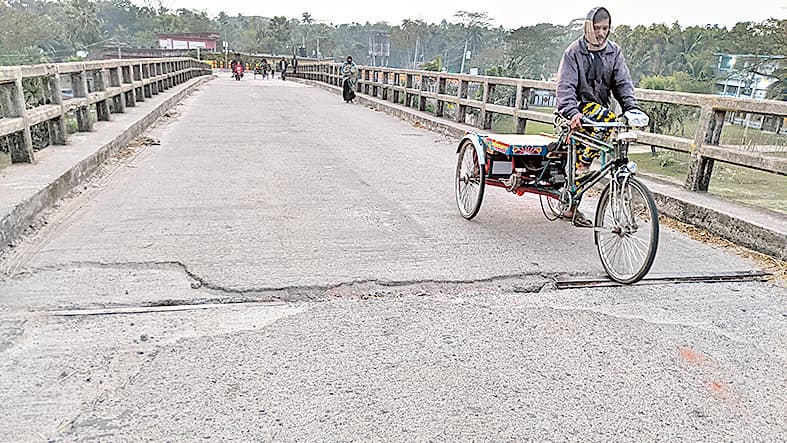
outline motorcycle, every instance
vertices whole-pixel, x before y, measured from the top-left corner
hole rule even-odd
[[[243,77],[243,67],[239,64],[235,66],[234,71],[234,75],[233,73],[234,78],[238,81]]]

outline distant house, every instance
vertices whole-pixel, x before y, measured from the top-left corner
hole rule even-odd
[[[717,53],[718,59],[716,89],[719,94],[728,96],[761,99],[766,98],[767,90],[778,80],[771,75],[783,64],[787,62],[787,57],[780,55],[725,54]]]
[[[718,58],[716,90],[720,95],[758,99],[766,99],[769,88],[778,81],[774,75],[787,61],[787,57],[779,55],[727,54],[717,53]],[[777,132],[787,133],[787,119],[780,117],[759,115],[755,116],[745,113],[730,113],[727,118],[729,123],[746,126],[752,128]]]
[[[200,48],[210,52],[215,52],[217,48],[217,43],[220,37],[219,33],[207,32],[202,32],[198,33],[185,33],[163,34],[158,34],[159,48],[163,49],[178,50],[184,50]]]

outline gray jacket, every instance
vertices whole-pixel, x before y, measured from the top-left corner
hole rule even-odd
[[[634,94],[634,85],[620,48],[617,44],[609,41],[605,49],[601,50],[603,68],[602,79],[591,85],[587,77],[592,63],[591,54],[582,38],[572,43],[564,52],[560,64],[558,75],[557,98],[557,108],[561,115],[569,119],[579,112],[579,102],[596,102],[605,107],[610,108],[610,91],[620,104],[624,112],[638,107]]]

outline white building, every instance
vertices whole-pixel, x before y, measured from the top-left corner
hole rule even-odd
[[[769,88],[778,81],[773,75],[783,63],[787,63],[787,57],[783,56],[743,54],[716,54],[718,58],[718,79],[716,83],[716,90],[720,95],[758,99],[766,99]],[[776,132],[782,132],[787,131],[787,126],[782,118],[761,116],[754,116],[742,113],[738,113],[728,116],[729,123],[745,125],[751,128],[770,130]]]

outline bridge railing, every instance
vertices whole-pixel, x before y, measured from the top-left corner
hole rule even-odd
[[[212,68],[206,63],[188,58],[159,58],[155,59],[129,59],[7,67],[0,67],[0,148],[8,149],[12,163],[33,162],[35,151],[51,144],[65,144],[69,133],[75,131],[85,132],[93,130],[94,121],[110,121],[110,113],[122,113],[144,100],[195,77],[210,74]]]
[[[555,115],[530,109],[534,99],[543,99],[538,91],[555,91],[557,84],[553,82],[500,77],[480,76],[389,68],[360,66],[357,92],[430,112],[437,117],[448,117],[448,103],[452,109],[452,119],[460,123],[469,123],[483,130],[491,130],[494,114],[514,117],[516,133],[524,133],[529,120],[553,124]],[[693,138],[687,138],[639,131],[639,143],[690,154],[691,161],[685,187],[695,191],[707,191],[715,160],[781,175],[787,175],[787,158],[768,155],[755,149],[720,144],[721,132],[728,113],[749,113],[774,116],[783,119],[787,116],[787,102],[778,101],[727,97],[707,94],[696,94],[638,89],[634,93],[640,102],[662,103],[699,108],[699,123]],[[340,71],[341,64],[321,62],[300,65],[296,76],[341,87],[342,77]],[[495,90],[509,89],[501,95],[510,99],[499,104]]]

